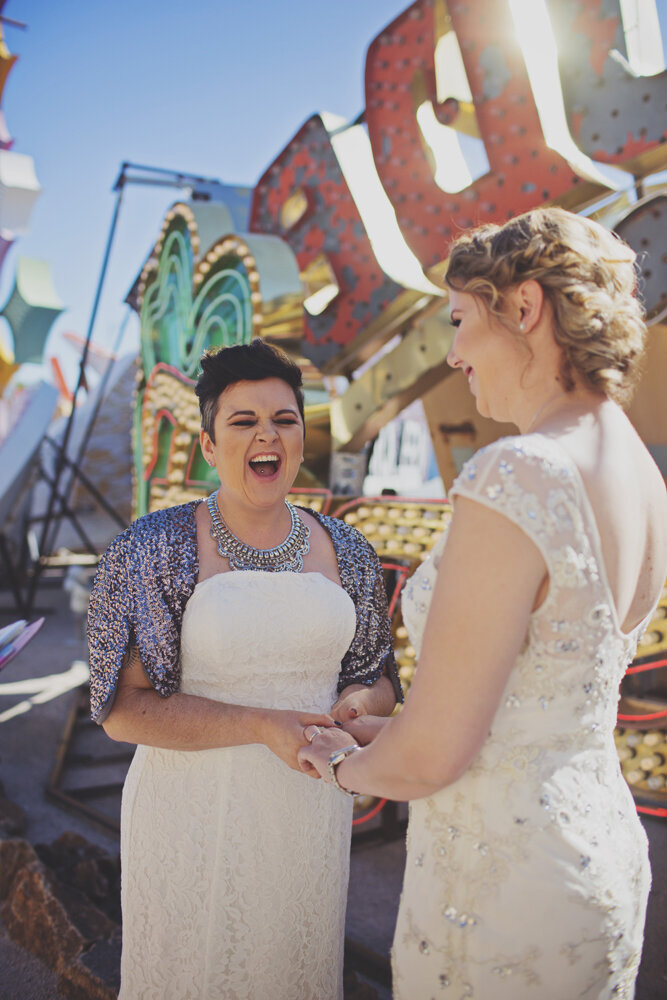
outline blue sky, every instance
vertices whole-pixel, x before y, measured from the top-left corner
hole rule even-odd
[[[6,0],[2,14],[28,24],[26,32],[6,24],[3,34],[11,52],[20,55],[4,90],[2,105],[16,152],[32,155],[43,190],[32,213],[30,233],[15,241],[0,275],[0,305],[5,302],[12,284],[18,254],[50,261],[57,291],[68,308],[52,327],[48,347],[60,356],[68,372],[76,370],[76,354],[59,336],[64,329],[86,334],[115,199],[111,189],[123,160],[177,170],[251,186],[308,116],[325,110],[353,119],[364,107],[363,77],[366,51],[374,36],[409,4],[406,0],[68,0]],[[125,312],[122,300],[156,237],[165,211],[179,197],[176,190],[129,187],[125,195],[95,331],[95,340],[111,345]],[[664,40],[667,36],[667,0],[659,0]]]

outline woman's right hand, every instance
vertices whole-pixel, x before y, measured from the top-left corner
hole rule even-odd
[[[334,726],[334,720],[331,715],[324,713],[304,712],[268,709],[265,713],[263,723],[265,730],[263,742],[270,750],[292,769],[301,771],[297,758],[297,752],[307,741],[303,730],[308,726],[313,725],[325,728]],[[309,775],[318,778],[317,774]]]

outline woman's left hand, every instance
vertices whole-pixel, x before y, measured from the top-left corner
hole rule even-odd
[[[351,736],[337,727],[322,728],[317,726],[309,725],[304,728],[304,739],[309,741],[299,749],[297,757],[301,770],[310,775],[318,774],[327,781],[329,780],[328,764],[330,755],[333,751],[350,746],[356,742]]]
[[[358,743],[362,746],[368,746],[391,720],[385,716],[365,715],[351,720],[343,725],[342,729],[351,736]]]
[[[331,715],[335,721],[344,724],[359,717],[367,715],[388,716],[392,712],[396,702],[396,698],[391,682],[387,677],[383,676],[371,686],[360,684],[351,684],[344,688],[339,697],[330,710]]]

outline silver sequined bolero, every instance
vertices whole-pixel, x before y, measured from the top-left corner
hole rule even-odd
[[[119,672],[129,645],[136,643],[145,672],[157,692],[166,698],[180,688],[180,631],[185,606],[195,587],[198,574],[195,510],[199,500],[141,516],[113,541],[100,560],[91,595],[88,617],[91,711],[94,721],[102,723],[111,709]],[[342,586],[355,604],[357,623],[354,638],[342,661],[337,690],[354,683],[373,684],[384,672],[390,677],[398,699],[403,699],[395,661],[382,570],[374,549],[356,529],[341,520],[310,511],[330,535],[335,550]]]

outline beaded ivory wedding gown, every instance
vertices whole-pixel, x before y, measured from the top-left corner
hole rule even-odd
[[[620,630],[605,573],[597,527],[577,469],[559,445],[540,435],[499,440],[466,463],[450,494],[470,497],[502,513],[519,525],[541,550],[551,576],[547,600],[531,615],[525,643],[509,678],[487,740],[468,771],[459,780],[434,795],[411,803],[405,880],[394,943],[394,996],[400,1000],[476,998],[480,1000],[596,1000],[633,996],[650,880],[646,838],[620,770],[613,737],[619,684],[645,623],[626,636]],[[421,643],[433,584],[445,538],[410,580],[403,600],[404,620],[417,651]]]
[[[327,784],[290,769],[263,745],[185,752],[138,746],[124,786],[121,840],[123,921],[122,1000],[333,1000],[342,997],[342,961],[351,822],[351,800]],[[230,703],[327,712],[335,700],[340,663],[355,633],[355,606],[345,591],[318,573],[224,572],[198,584],[185,609],[181,638],[182,691]]]

